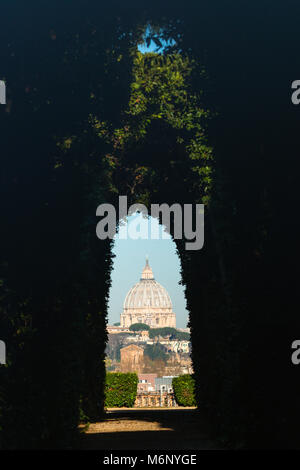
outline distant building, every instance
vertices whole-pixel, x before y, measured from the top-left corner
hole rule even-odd
[[[164,392],[173,393],[172,381],[175,376],[165,376],[163,377],[159,377],[155,378],[155,390],[158,392]]]
[[[157,376],[157,374],[153,373],[143,373],[138,375],[139,382],[138,383],[138,390],[137,388],[138,393],[147,392],[151,392],[155,391],[155,380]]]
[[[121,365],[120,363],[121,372],[135,372],[139,373],[142,369],[143,365],[143,359],[144,353],[144,349],[134,344],[132,344],[120,349]]]
[[[169,408],[178,406],[174,397],[174,393],[162,392],[162,393],[154,391],[155,392],[142,392],[136,395],[136,398],[134,406],[136,408],[147,408],[152,407],[156,408],[161,407],[165,407]]]
[[[178,406],[175,399],[173,390],[172,386],[172,382],[173,376],[169,376],[157,377],[157,374],[150,374],[139,374],[138,392],[136,398],[135,402],[134,407],[142,408],[153,407],[174,407]]]
[[[145,330],[137,332],[137,335],[143,339],[148,339],[149,337],[149,332],[148,330]]]
[[[159,341],[159,343],[164,345],[168,351],[174,352],[177,353],[187,353],[187,355],[190,351],[190,342],[185,340],[184,341],[176,340],[163,340],[163,339]]]
[[[190,333],[190,328],[186,327],[188,328],[177,328],[177,330],[183,332],[191,334]]]
[[[110,334],[128,333],[132,333],[131,332],[128,327],[124,328],[123,328],[120,326],[115,326],[107,325],[107,332]]]
[[[131,334],[133,335],[128,335],[125,340],[125,342],[130,342],[130,343],[134,342],[141,343],[145,343],[145,344],[149,342],[149,336],[142,334]],[[154,342],[150,343],[153,344],[153,343]]]
[[[144,323],[148,325],[152,328],[169,327],[176,327],[176,316],[172,309],[172,305],[170,297],[166,289],[157,282],[154,278],[153,273],[148,261],[147,259],[146,264],[142,273],[142,276],[139,282],[132,287],[125,298],[124,307],[121,317],[120,323],[122,328],[127,328],[136,323]]]

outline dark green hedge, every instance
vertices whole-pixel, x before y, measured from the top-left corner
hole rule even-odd
[[[187,374],[177,377],[173,378],[172,383],[176,401],[180,406],[196,406],[195,391],[195,382],[193,376]]]
[[[136,397],[137,391],[138,377],[136,373],[123,373],[109,372],[106,374],[105,393],[105,407],[133,407]]]

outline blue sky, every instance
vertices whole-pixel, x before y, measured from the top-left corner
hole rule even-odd
[[[171,298],[173,309],[176,315],[177,327],[182,328],[186,327],[188,316],[184,294],[184,287],[179,285],[180,277],[180,262],[176,250],[175,244],[168,234],[164,233],[164,239],[162,239],[162,228],[158,223],[156,219],[143,219],[141,215],[133,216],[129,218],[129,223],[120,229],[120,234],[124,235],[131,223],[138,221],[142,232],[149,229],[150,224],[154,224],[154,228],[158,230],[161,238],[157,240],[145,239],[120,239],[117,235],[113,251],[115,255],[112,276],[108,314],[108,320],[109,324],[119,322],[126,294],[132,286],[140,280],[142,270],[145,264],[146,254],[149,258],[149,263],[153,271],[155,279],[166,288]]]
[[[147,43],[145,43],[138,45],[138,50],[143,53],[150,52],[155,52],[157,47],[154,41],[151,41],[148,47],[146,44]],[[161,41],[163,46],[161,50],[157,51],[159,52],[162,52],[165,46],[170,45],[174,45],[176,41],[172,40],[167,41],[169,42],[163,41]],[[146,36],[150,33],[150,29],[148,26],[145,36]]]
[[[151,41],[151,42],[148,48],[147,45],[145,43],[138,46],[138,50],[143,53],[150,52],[155,52],[156,46],[154,42],[155,41]]]
[[[156,47],[157,47],[154,42],[155,41],[151,41],[148,47],[146,44],[146,42],[142,44],[138,45],[138,50],[143,53],[150,52],[155,52]],[[150,33],[150,29],[148,26],[144,37],[148,35]]]

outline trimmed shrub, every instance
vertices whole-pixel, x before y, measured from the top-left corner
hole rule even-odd
[[[138,377],[136,373],[125,373],[109,372],[106,374],[105,391],[105,407],[133,407],[136,397],[137,391]]]
[[[179,406],[196,406],[195,391],[195,381],[192,375],[187,374],[177,377],[173,378],[172,383],[173,388],[176,401]]]

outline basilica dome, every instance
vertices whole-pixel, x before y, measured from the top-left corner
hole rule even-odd
[[[131,288],[127,295],[125,299],[124,306],[125,309],[139,309],[143,307],[166,308],[172,309],[172,305],[170,297],[168,293],[165,288],[154,279],[152,271],[149,265],[146,264],[141,277],[140,281]]]
[[[127,327],[135,323],[145,323],[152,327],[161,327],[170,326],[175,327],[176,322],[175,315],[172,310],[172,303],[169,295],[166,289],[154,279],[153,273],[148,261],[147,259],[140,281],[131,288],[125,299],[123,312],[121,315],[121,326]]]

